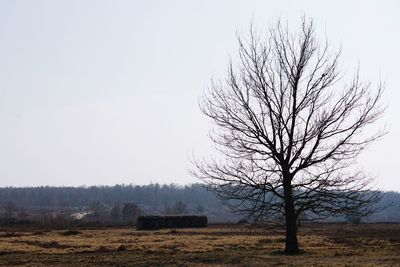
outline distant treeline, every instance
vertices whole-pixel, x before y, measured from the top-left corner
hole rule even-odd
[[[111,207],[118,203],[134,203],[138,205],[143,209],[151,212],[153,208],[161,213],[167,208],[172,207],[178,202],[184,203],[188,212],[213,212],[217,214],[228,211],[223,203],[216,198],[213,193],[209,192],[200,184],[196,184],[181,186],[172,184],[168,185],[151,184],[149,185],[126,185],[104,186],[76,187],[36,187],[14,188],[12,187],[0,188],[0,205],[11,203],[19,209],[38,209],[49,208],[53,209],[80,208],[93,206],[94,203],[99,203]],[[378,205],[387,208],[379,213],[371,215],[363,219],[363,221],[370,222],[380,221],[395,222],[400,222],[400,193],[394,192],[385,192],[381,201]]]
[[[100,202],[106,205],[112,205],[116,203],[132,202],[145,205],[153,206],[173,204],[178,201],[206,206],[217,206],[221,205],[220,201],[211,193],[206,190],[202,185],[198,184],[186,185],[188,186],[151,184],[149,185],[126,185],[104,186],[76,187],[53,187],[49,186],[39,187],[24,187],[18,188],[10,187],[0,188],[0,203],[13,202],[16,206],[23,207],[28,207],[32,206],[61,208],[66,207],[81,207],[88,206],[94,202]]]
[[[381,201],[376,205],[379,207],[385,208],[383,210],[377,213],[370,215],[366,218],[362,219],[366,222],[400,222],[400,194],[399,192],[395,192],[389,191],[391,192],[384,192]]]

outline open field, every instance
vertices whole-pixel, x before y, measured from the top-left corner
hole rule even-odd
[[[366,224],[356,225],[329,224],[325,225],[310,225],[300,228],[300,244],[305,253],[297,256],[284,256],[281,252],[284,246],[283,232],[280,228],[254,229],[250,230],[243,226],[211,226],[206,229],[187,229],[151,231],[137,231],[133,229],[104,229],[64,231],[55,230],[6,228],[1,229],[0,236],[0,265],[5,266],[158,266],[188,266],[221,266],[225,265],[256,266],[400,266],[400,224]]]

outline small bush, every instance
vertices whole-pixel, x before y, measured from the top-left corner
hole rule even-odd
[[[363,219],[359,216],[347,216],[346,219],[348,223],[353,224],[360,224],[362,220]]]
[[[170,234],[176,234],[179,232],[175,229],[173,229],[167,232]]]
[[[63,232],[62,231],[61,235],[68,236],[81,234],[81,232],[76,230],[68,230]]]
[[[237,224],[247,224],[248,222],[246,218],[242,218],[238,220]]]
[[[127,250],[127,247],[125,245],[121,244],[117,249],[117,251],[123,251]]]
[[[112,251],[112,250],[104,246],[99,247],[96,251],[102,253],[104,253]]]

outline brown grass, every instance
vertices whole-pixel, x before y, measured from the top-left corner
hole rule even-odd
[[[348,225],[332,225],[309,225],[302,228],[299,235],[299,240],[304,253],[297,256],[285,256],[281,253],[284,246],[284,233],[280,228],[258,229],[251,229],[241,226],[212,226],[206,229],[188,229],[149,231],[137,231],[133,229],[111,229],[79,230],[78,234],[64,234],[65,231],[29,231],[25,229],[9,229],[5,232],[0,233],[0,266],[40,266],[44,265],[53,266],[172,266],[180,265],[185,266],[222,266],[226,265],[251,266],[394,266],[400,264],[400,225],[394,224]]]

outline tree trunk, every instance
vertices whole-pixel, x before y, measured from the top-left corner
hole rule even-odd
[[[297,237],[297,231],[296,218],[293,211],[293,214],[286,214],[286,239],[285,250],[285,254],[290,255],[297,254],[299,253],[299,249]]]
[[[285,254],[290,255],[298,254],[299,252],[299,247],[297,237],[297,218],[295,213],[293,200],[292,195],[292,189],[290,184],[285,186],[284,185],[285,201],[285,207],[286,235]]]

